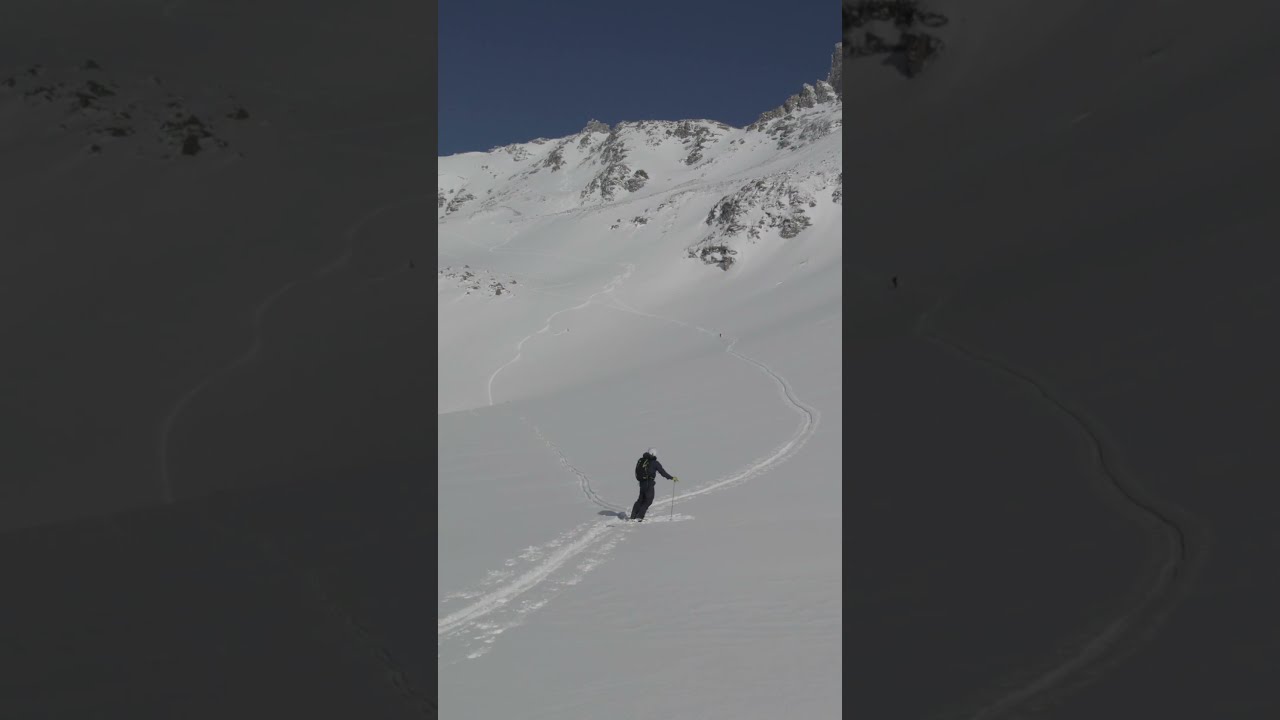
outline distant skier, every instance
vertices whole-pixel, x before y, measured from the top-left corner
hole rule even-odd
[[[650,447],[637,462],[635,470],[635,476],[640,485],[640,495],[633,507],[630,517],[638,522],[643,521],[645,514],[653,501],[656,481],[656,474],[660,474],[664,477],[678,483],[678,478],[667,473],[657,458],[656,449]]]
[[[893,276],[891,282],[892,282],[892,286],[895,290],[896,289],[898,288],[898,278],[897,276]]]

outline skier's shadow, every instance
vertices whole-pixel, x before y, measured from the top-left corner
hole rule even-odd
[[[615,517],[621,519],[627,519],[628,517],[626,513],[606,510],[598,511],[598,515]]]

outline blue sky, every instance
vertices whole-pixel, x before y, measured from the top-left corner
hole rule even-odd
[[[587,2],[580,0],[541,2],[439,0],[438,151],[440,155],[479,150],[540,137],[562,137],[579,131],[592,117],[611,124],[623,120],[707,118],[742,127],[799,90],[802,83],[826,78],[834,45],[841,38],[839,8],[830,0],[789,4],[756,0],[656,0],[629,3]]]

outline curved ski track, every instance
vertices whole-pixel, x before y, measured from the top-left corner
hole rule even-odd
[[[930,328],[930,316],[946,302],[945,296],[918,318],[916,329],[918,334],[959,356],[991,368],[1029,386],[1058,412],[1072,421],[1089,441],[1099,470],[1123,501],[1145,516],[1164,541],[1165,557],[1151,585],[1142,592],[1138,601],[1078,647],[1065,659],[1016,688],[996,697],[970,715],[973,720],[988,720],[1006,715],[1037,701],[1046,701],[1052,693],[1065,693],[1091,681],[1135,650],[1171,612],[1190,586],[1190,582],[1205,559],[1208,546],[1202,532],[1193,532],[1194,519],[1182,512],[1182,521],[1172,511],[1161,508],[1159,501],[1116,470],[1100,434],[1080,411],[1073,409],[1049,391],[1044,383],[1025,372],[946,337]],[[1189,543],[1188,536],[1197,538]]]
[[[550,331],[552,321],[559,315],[583,308],[592,303],[596,297],[613,292],[615,288],[628,278],[634,269],[634,265],[627,264],[623,272],[616,276],[602,289],[594,293],[577,305],[557,311],[547,318],[543,327],[520,340],[516,346],[516,355],[493,372],[488,380],[488,397],[490,406],[494,406],[493,393],[493,383],[497,376],[505,369],[521,359],[523,345],[534,337]]]
[[[244,353],[209,374],[180,396],[161,422],[159,433],[159,473],[161,496],[164,504],[172,504],[174,500],[173,486],[169,471],[169,436],[180,413],[194,398],[216,379],[246,364],[256,358],[263,344],[262,325],[265,315],[274,303],[300,282],[319,280],[344,266],[352,256],[360,234],[367,224],[388,210],[413,201],[411,198],[381,205],[360,218],[346,229],[343,234],[347,244],[346,249],[333,261],[313,272],[309,278],[295,278],[270,294],[253,309],[250,316],[250,325],[253,335],[253,341]]]
[[[539,427],[521,416],[520,420],[531,428],[541,441],[559,456],[562,465],[579,478],[579,484],[585,496],[598,506],[608,510],[621,513],[626,511],[625,507],[620,507],[606,501],[597,494],[591,486],[588,476],[571,463],[560,449],[543,435]]]
[[[620,528],[627,532],[632,526],[615,520],[586,523],[573,532],[571,541],[551,543],[558,548],[546,558],[513,580],[479,596],[473,603],[438,619],[438,639],[458,633],[542,583],[573,558],[589,549],[611,528]],[[781,397],[803,417],[802,422],[791,438],[743,469],[723,476],[693,491],[680,495],[679,500],[684,501],[740,483],[765,472],[780,464],[800,450],[817,429],[820,417],[818,411],[799,400],[787,381],[766,364],[733,350],[736,339],[725,345],[725,352],[755,367],[768,376],[778,386]],[[629,263],[611,263],[626,268],[604,287],[577,305],[552,313],[542,329],[526,337],[517,344],[517,356],[497,370],[489,379],[489,400],[493,406],[492,383],[498,372],[520,359],[520,350],[527,340],[548,330],[552,319],[559,314],[584,307],[599,296],[608,294],[613,304],[605,306],[619,311],[660,320],[700,332],[722,344],[716,333],[696,325],[638,310],[620,300],[612,292],[632,274],[635,266]],[[541,440],[558,455],[562,464],[575,475],[585,496],[600,507],[617,513],[626,510],[606,501],[595,492],[587,475],[572,465],[562,451],[535,426],[522,416],[522,421],[530,425]],[[654,500],[654,506],[671,505],[674,499],[668,497]],[[515,236],[514,231],[507,240],[488,249],[493,252],[510,242]],[[521,251],[499,251],[514,254]]]

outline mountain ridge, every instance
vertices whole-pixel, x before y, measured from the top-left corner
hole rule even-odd
[[[704,203],[697,213],[705,219],[697,236],[684,241],[683,255],[727,271],[749,246],[771,237],[786,242],[812,226],[811,210],[822,200],[838,205],[843,201],[839,133],[842,122],[842,95],[838,90],[843,44],[836,43],[827,79],[802,84],[801,90],[742,129],[709,119],[624,121],[611,125],[592,119],[576,134],[558,138],[546,138],[438,158],[438,224],[464,223],[495,212],[530,219],[576,211],[597,211],[621,204],[642,206],[638,214],[625,210],[637,227],[677,204]],[[712,190],[716,196],[694,201],[686,193]],[[619,216],[608,228],[617,231],[624,220]],[[663,198],[651,208],[650,198]]]

